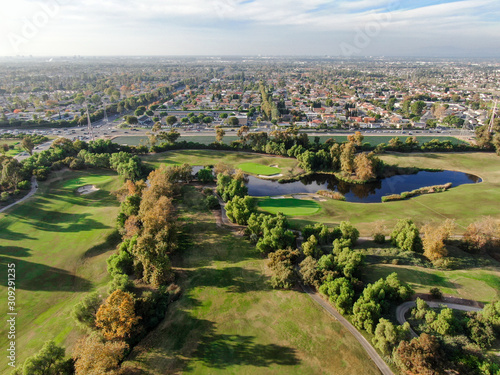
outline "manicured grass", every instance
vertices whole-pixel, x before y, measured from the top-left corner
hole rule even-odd
[[[16,309],[18,313],[16,329],[17,363],[21,365],[25,358],[37,352],[48,339],[71,348],[79,334],[70,315],[72,309],[85,293],[97,289],[101,290],[108,279],[105,262],[114,246],[111,235],[115,232],[115,220],[118,210],[118,203],[115,197],[109,194],[111,190],[118,188],[120,183],[114,172],[94,171],[68,172],[53,172],[49,181],[40,183],[39,192],[27,201],[0,215],[0,249],[1,257],[0,272],[3,276],[0,286],[0,294],[6,297],[7,263],[16,264]],[[88,184],[96,185],[101,190],[86,196],[75,194],[76,187]],[[7,343],[7,323],[0,326],[0,347],[5,350]],[[7,373],[7,357],[0,356],[0,373]],[[4,298],[3,313],[7,305]]]
[[[436,168],[460,171],[477,175],[483,179],[483,183],[458,186],[443,193],[426,195],[415,197],[410,200],[386,203],[353,203],[331,200],[319,203],[323,209],[316,215],[303,219],[293,221],[296,225],[301,226],[309,223],[320,222],[336,226],[341,220],[349,220],[360,230],[362,235],[369,236],[376,221],[390,229],[393,228],[398,219],[410,218],[420,225],[429,222],[441,221],[446,218],[455,219],[457,224],[456,233],[461,234],[468,225],[484,216],[492,216],[500,221],[500,157],[492,153],[419,153],[417,154],[386,154],[381,156],[382,160],[389,164],[395,164],[406,167],[411,166],[427,168]]]
[[[288,216],[298,216],[311,215],[316,213],[321,210],[321,206],[316,202],[311,200],[301,199],[288,198],[280,199],[264,198],[258,200],[258,208],[269,213],[274,214],[281,212]]]
[[[206,374],[379,374],[378,370],[358,343],[346,330],[313,302],[303,292],[274,290],[269,285],[266,262],[249,242],[231,233],[226,228],[218,228],[211,213],[198,211],[191,206],[180,213],[184,238],[189,240],[181,254],[173,258],[172,262],[180,276],[177,282],[184,290],[180,300],[170,305],[164,321],[134,349],[123,367],[136,367],[148,374],[156,375],[185,373]],[[191,190],[188,194],[191,205],[196,205],[196,194]]]
[[[250,163],[252,162],[248,163],[242,163],[237,166],[238,169],[240,169],[245,172],[252,174],[263,175],[267,176],[281,173],[281,169],[280,168],[268,166],[256,163]]]
[[[402,266],[383,264],[373,264],[366,267],[366,281],[373,282],[394,272],[396,272],[402,281],[408,282],[417,293],[429,293],[430,288],[435,287],[439,287],[443,293],[453,295],[462,298],[481,301],[482,302],[491,302],[500,298],[500,270],[496,267],[492,267],[488,269],[472,269],[444,271],[421,267],[413,266]]]
[[[298,163],[296,159],[270,156],[254,153],[230,151],[200,150],[180,150],[178,151],[171,151],[155,154],[145,156],[140,158],[146,163],[156,167],[162,164],[180,164],[187,163],[191,165],[214,165],[220,162],[226,163],[234,168],[238,168],[241,163],[252,163],[264,165],[279,165],[284,176],[288,177],[304,172],[298,167]]]

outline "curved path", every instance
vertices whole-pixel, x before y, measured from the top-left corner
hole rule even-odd
[[[0,209],[0,213],[4,212],[5,211],[18,204],[23,202],[35,194],[38,189],[38,185],[37,181],[35,177],[32,177],[31,182],[31,189],[29,193],[25,196],[17,201],[5,207]]]
[[[444,302],[440,302],[426,301],[429,307],[436,308],[444,305],[445,306],[452,309],[464,311],[481,311],[481,308],[464,305]],[[416,301],[408,301],[398,306],[396,312],[396,316],[399,324],[403,325],[406,321],[405,315],[408,310],[416,306]],[[413,338],[418,336],[410,327],[410,332]]]
[[[327,313],[333,317],[347,329],[358,341],[365,350],[375,364],[379,369],[383,375],[395,375],[389,367],[376,351],[374,348],[357,329],[338,312],[331,304],[326,301],[317,293],[313,291],[310,287],[300,284],[304,292],[307,293],[310,298],[321,306]],[[217,197],[221,206],[222,223],[229,226],[234,226],[227,217],[224,207],[225,204],[218,195]],[[301,240],[301,233],[298,231],[300,240]]]

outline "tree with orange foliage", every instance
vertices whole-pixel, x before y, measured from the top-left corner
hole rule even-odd
[[[120,361],[123,359],[124,353],[128,346],[124,341],[104,341],[95,334],[79,340],[74,350],[73,356],[75,360],[75,375],[105,374],[118,375],[120,367]]]
[[[471,252],[481,252],[489,249],[494,246],[495,242],[498,242],[498,236],[500,236],[500,226],[492,217],[486,217],[481,220],[470,224],[465,231],[463,238],[466,249]]]
[[[395,361],[403,374],[412,375],[434,375],[443,374],[443,367],[444,357],[442,353],[438,339],[434,336],[423,333],[419,337],[412,339],[410,342],[406,341],[401,341],[395,352]]]
[[[429,260],[433,261],[441,258],[446,256],[448,252],[445,245],[445,241],[447,241],[451,234],[455,226],[454,220],[448,219],[440,225],[436,225],[435,223],[429,223],[425,225],[421,228],[423,248],[424,248],[424,254]]]
[[[359,153],[354,159],[354,165],[356,176],[359,180],[366,181],[372,179],[376,177],[374,170],[374,166],[372,161],[366,153]]]
[[[134,300],[131,294],[118,289],[112,293],[100,307],[98,311],[97,311],[95,324],[99,328],[106,339],[111,340],[123,339],[129,337],[132,331],[140,318],[136,316],[134,308]]]
[[[356,131],[354,135],[348,135],[348,142],[352,143],[357,146],[362,146],[362,145],[364,138],[364,137],[361,132],[357,131]]]

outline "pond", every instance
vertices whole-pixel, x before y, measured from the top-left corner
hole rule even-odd
[[[345,197],[347,202],[375,203],[380,202],[382,197],[393,194],[398,194],[424,187],[436,185],[442,185],[451,182],[454,188],[461,185],[478,183],[482,181],[479,177],[461,172],[451,171],[430,172],[426,171],[421,171],[417,173],[409,175],[398,175],[382,179],[374,182],[361,185],[348,183],[338,180],[334,175],[316,174],[307,176],[298,181],[286,183],[280,183],[276,181],[262,179],[252,176],[248,176],[248,181],[249,195],[254,196],[272,196],[305,193],[315,193],[320,190],[327,190],[341,192]]]

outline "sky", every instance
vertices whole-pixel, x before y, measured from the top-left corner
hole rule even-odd
[[[285,55],[341,56],[345,57],[368,56],[478,57],[500,57],[500,0],[494,0],[218,0],[18,0],[12,1],[2,0],[0,16],[0,56],[31,55],[35,56],[180,55]]]

